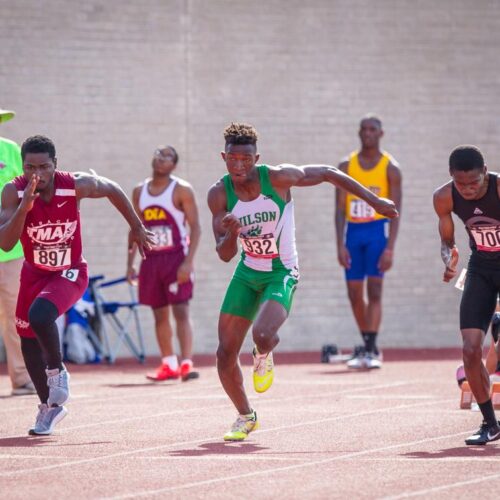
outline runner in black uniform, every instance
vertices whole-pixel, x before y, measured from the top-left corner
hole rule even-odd
[[[434,194],[434,207],[439,219],[439,231],[441,238],[441,255],[446,267],[443,279],[447,283],[457,274],[458,253],[454,237],[453,212],[463,221],[470,238],[471,254],[467,270],[467,275],[460,307],[460,325],[463,341],[463,358],[466,377],[483,415],[483,423],[477,432],[465,440],[466,445],[483,445],[490,441],[500,439],[500,427],[497,421],[490,396],[490,382],[488,373],[482,361],[482,348],[485,336],[495,308],[500,289],[500,181],[496,173],[488,173],[481,153],[476,146],[459,146],[452,151],[449,161],[449,169],[452,180],[436,190]]]

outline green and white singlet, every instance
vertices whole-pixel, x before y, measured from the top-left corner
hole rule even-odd
[[[227,197],[227,210],[238,218],[242,226],[239,239],[241,244],[242,250],[241,258],[244,265],[256,271],[298,270],[298,259],[295,242],[295,229],[293,200],[286,202],[278,195],[272,186],[269,177],[269,167],[265,165],[257,165],[261,187],[261,193],[256,199],[247,202],[239,200],[235,193],[233,184],[229,175],[224,176],[223,180]]]
[[[221,309],[222,313],[243,317],[253,321],[261,304],[269,300],[278,301],[289,313],[299,277],[298,268],[298,261],[295,243],[295,231],[293,201],[285,202],[272,187],[269,177],[269,167],[262,165],[257,166],[262,191],[257,198],[248,202],[241,201],[236,196],[231,178],[227,174],[223,179],[227,197],[227,209],[238,218],[241,224],[240,241],[242,248],[242,254],[226,293]]]

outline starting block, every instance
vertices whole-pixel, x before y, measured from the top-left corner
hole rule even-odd
[[[471,409],[471,406],[474,401],[475,403],[475,399],[472,393],[468,382],[464,381],[461,385],[461,391],[460,408],[463,409]]]
[[[496,382],[491,385],[491,398],[494,409],[496,410],[500,409],[500,382]]]
[[[464,381],[461,385],[461,390],[460,409],[471,409],[471,406],[476,402],[469,385],[467,381]],[[495,410],[500,410],[500,382],[495,382],[491,384],[490,394],[493,406]]]
[[[349,360],[353,357],[353,354],[342,354],[339,350],[336,344],[327,344],[322,347],[321,358],[321,362],[324,363],[338,364],[347,362]]]

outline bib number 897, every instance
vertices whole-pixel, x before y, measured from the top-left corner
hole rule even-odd
[[[35,264],[41,267],[48,268],[58,268],[70,265],[70,254],[69,249],[53,249],[49,250],[34,250],[34,260]]]

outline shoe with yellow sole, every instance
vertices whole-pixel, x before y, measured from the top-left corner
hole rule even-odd
[[[230,431],[227,432],[223,437],[225,441],[243,441],[247,437],[249,433],[259,428],[259,424],[257,418],[256,412],[252,410],[252,413],[248,415],[238,415],[237,419],[232,426]]]
[[[272,385],[274,377],[274,368],[272,351],[265,355],[259,354],[256,347],[253,349],[253,381],[255,392],[262,393],[268,390]]]

